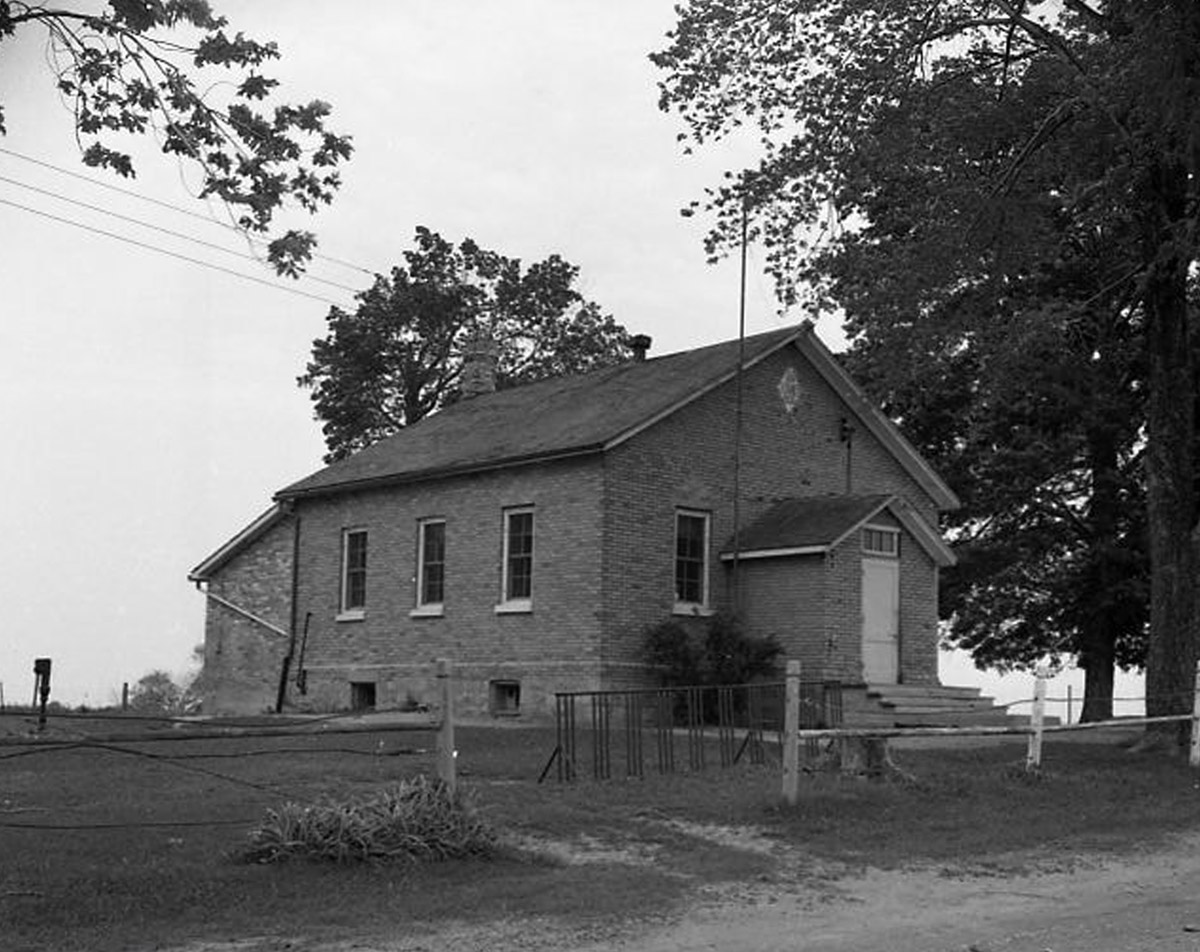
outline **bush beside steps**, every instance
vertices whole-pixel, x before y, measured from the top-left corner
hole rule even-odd
[[[250,833],[250,842],[239,857],[248,862],[267,864],[295,858],[342,863],[369,861],[410,861],[492,856],[496,848],[497,836],[460,794],[452,794],[444,783],[421,776],[367,796],[341,801],[329,800],[307,805],[290,802],[268,811],[264,823]]]

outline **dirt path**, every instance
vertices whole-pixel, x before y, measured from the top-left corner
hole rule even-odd
[[[663,922],[583,926],[515,917],[483,926],[448,923],[421,935],[368,936],[330,944],[295,937],[247,938],[237,943],[193,944],[176,952],[507,952],[558,950],[573,952],[885,952],[1200,952],[1200,836],[1189,837],[1172,849],[1107,860],[1078,856],[1059,860],[1054,870],[1005,876],[969,871],[958,876],[936,868],[843,875],[817,869],[797,851],[776,849],[777,873],[761,881],[700,888],[691,906]],[[763,849],[748,830],[745,849]],[[729,830],[712,831],[728,844]]]
[[[936,871],[874,872],[837,882],[826,890],[790,893],[766,890],[695,907],[677,923],[625,942],[592,943],[587,952],[636,949],[646,952],[680,952],[684,950],[844,952],[1015,952],[1019,950],[1063,952],[1200,951],[1200,837],[1175,851],[1102,864],[1077,865],[1073,870],[1005,878],[972,876],[956,879]]]

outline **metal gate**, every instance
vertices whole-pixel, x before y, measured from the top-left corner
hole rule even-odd
[[[556,693],[556,745],[538,779],[541,783],[555,767],[559,782],[575,781],[589,765],[592,778],[604,781],[614,776],[641,777],[651,768],[662,774],[703,770],[711,764],[729,767],[745,759],[759,765],[771,757],[778,759],[784,720],[785,691],[783,682],[716,686],[694,686],[616,691]],[[841,686],[837,681],[801,682],[800,701],[801,728],[839,727],[842,723]]]

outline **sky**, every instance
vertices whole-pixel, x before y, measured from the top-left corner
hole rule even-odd
[[[653,336],[652,355],[706,345],[738,334],[738,262],[705,263],[704,220],[678,211],[750,154],[744,142],[685,156],[676,138],[682,124],[657,109],[656,71],[647,58],[673,24],[673,0],[372,0],[349,6],[329,0],[213,0],[234,31],[278,42],[283,57],[263,71],[281,80],[280,100],[332,102],[332,128],[353,135],[355,151],[334,204],[301,224],[321,240],[311,280],[291,283],[244,256],[247,246],[221,226],[221,209],[195,200],[196,176],[148,145],[134,153],[139,176],[132,183],[81,166],[70,112],[54,90],[43,35],[27,32],[0,44],[0,95],[9,134],[0,138],[0,492],[0,684],[9,703],[32,697],[34,657],[53,658],[53,697],[67,703],[107,704],[151,668],[182,674],[203,634],[204,600],[186,574],[268,506],[273,492],[319,468],[324,447],[308,393],[295,385],[332,304],[353,308],[353,294],[402,259],[418,224],[531,263],[555,252],[581,268],[580,289],[632,332]],[[818,314],[779,312],[757,248],[749,248],[746,332],[767,331]],[[947,658],[942,681],[977,684],[1007,698],[1030,696],[1029,678],[997,683],[960,658]],[[67,201],[100,207],[230,249],[219,252]],[[136,241],[250,276],[250,280],[128,242]],[[817,321],[827,345],[842,346],[835,319]],[[139,199],[84,181],[78,175],[138,192]]]

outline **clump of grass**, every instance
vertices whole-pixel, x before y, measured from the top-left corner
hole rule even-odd
[[[461,795],[452,793],[443,782],[420,776],[372,795],[340,801],[332,799],[309,805],[290,803],[269,811],[263,824],[250,833],[250,842],[240,855],[245,861],[266,864],[296,858],[335,862],[442,860],[453,858],[491,856],[498,842],[494,831]]]

